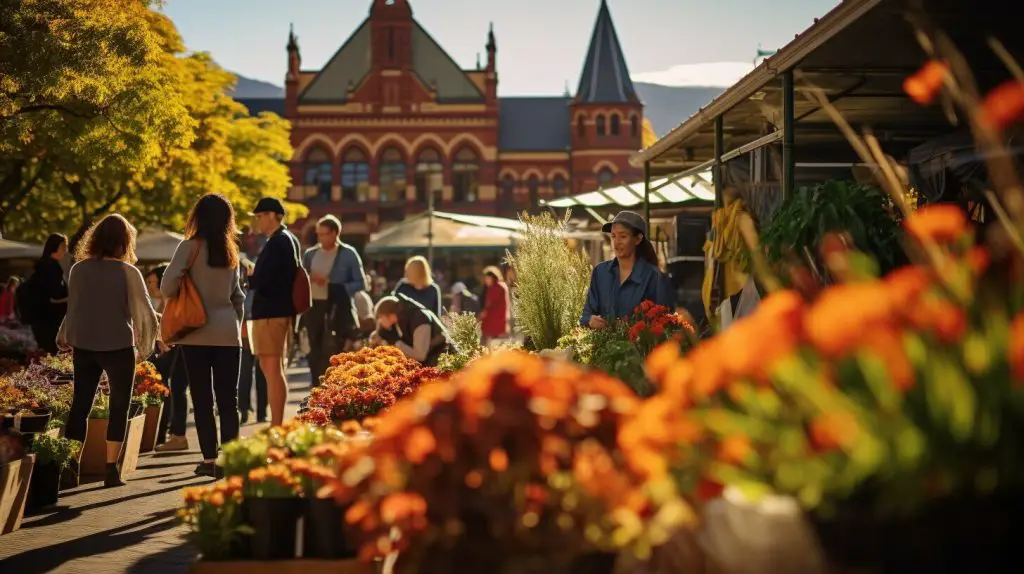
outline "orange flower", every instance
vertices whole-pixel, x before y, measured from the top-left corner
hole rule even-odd
[[[735,465],[742,465],[753,452],[752,442],[750,438],[744,435],[735,435],[727,436],[718,446],[717,458],[723,462]]]
[[[958,206],[951,204],[932,204],[923,207],[911,214],[905,222],[906,230],[920,241],[950,242],[959,239],[968,231],[968,222],[966,216]]]
[[[981,111],[981,121],[994,130],[1002,130],[1017,122],[1024,113],[1024,82],[1016,80],[1009,80],[990,91],[985,97]]]
[[[509,462],[507,453],[503,449],[498,448],[491,450],[489,457],[489,462],[492,469],[498,472],[503,472],[508,468]]]
[[[904,91],[916,102],[922,105],[926,105],[932,102],[943,86],[944,79],[949,69],[946,63],[935,60],[930,60],[916,73],[905,80],[903,86]]]
[[[409,433],[404,450],[406,456],[412,464],[420,464],[425,461],[428,456],[434,452],[437,446],[437,442],[432,432],[428,429],[422,426],[418,426]]]
[[[904,343],[900,333],[893,329],[887,328],[874,330],[872,335],[865,340],[865,351],[879,359],[885,366],[892,383],[900,391],[908,391],[915,383],[915,371],[904,349]]]
[[[923,297],[914,305],[905,310],[908,320],[914,328],[934,335],[939,341],[949,344],[961,341],[967,331],[967,318],[963,310],[948,300],[937,295],[932,295],[927,297]]]
[[[808,341],[821,353],[833,359],[844,356],[866,338],[870,337],[873,330],[891,320],[893,311],[889,294],[882,283],[872,282],[836,285],[825,291],[807,313],[804,324]]]
[[[1010,326],[1008,346],[1008,359],[1012,376],[1019,382],[1024,382],[1024,312],[1016,315],[1013,319]]]
[[[810,437],[813,444],[820,450],[830,450],[848,447],[856,440],[860,432],[860,426],[855,416],[848,412],[839,411],[820,415],[813,420],[810,425]]]
[[[708,501],[719,497],[724,490],[724,486],[717,482],[707,479],[702,479],[698,484],[695,490],[695,497],[700,501]]]

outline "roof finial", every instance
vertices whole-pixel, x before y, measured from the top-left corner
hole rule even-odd
[[[489,22],[488,40],[487,47],[489,51],[494,51],[496,48],[496,43],[495,39],[493,22]]]
[[[297,48],[297,38],[294,32],[294,23],[290,23],[289,30],[288,48],[293,49]]]
[[[478,51],[476,54],[476,69],[477,71],[481,70],[481,63],[480,54]]]

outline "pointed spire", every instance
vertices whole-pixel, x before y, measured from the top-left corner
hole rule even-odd
[[[294,50],[298,50],[298,41],[294,31],[294,24],[290,22],[289,32],[289,36],[287,48],[290,51]]]
[[[494,32],[493,22],[490,22],[489,27],[487,48],[489,52],[496,51],[496,42]]]
[[[476,69],[477,71],[481,70],[481,63],[480,54],[478,51],[476,54]]]
[[[606,1],[602,0],[581,75],[576,97],[580,103],[632,103],[638,100]]]

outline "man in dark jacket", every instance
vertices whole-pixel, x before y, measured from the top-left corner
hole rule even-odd
[[[273,198],[262,198],[253,210],[254,227],[268,239],[254,267],[250,269],[249,287],[253,291],[252,314],[252,331],[249,335],[254,354],[258,357],[260,367],[266,378],[272,425],[282,425],[288,390],[285,371],[285,358],[290,347],[296,313],[293,295],[293,290],[300,263],[300,242],[283,224],[285,210],[280,201]]]
[[[365,277],[361,260],[355,249],[339,240],[341,223],[335,216],[327,215],[317,222],[318,244],[305,252],[303,256],[303,265],[310,275],[312,295],[312,308],[303,315],[302,323],[308,335],[310,348],[308,356],[312,385],[317,387],[329,364],[331,356],[342,351],[347,340],[358,339],[358,323],[353,297],[366,288]]]
[[[370,336],[371,346],[388,345],[395,346],[407,356],[427,366],[437,366],[439,356],[446,352],[454,352],[455,348],[446,329],[438,317],[432,312],[403,294],[383,297],[376,305],[375,310],[379,328]]]

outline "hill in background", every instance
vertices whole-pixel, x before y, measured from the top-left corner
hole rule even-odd
[[[663,136],[691,116],[703,106],[723,92],[725,88],[715,87],[700,87],[692,86],[674,87],[638,82],[635,85],[638,93],[645,105],[645,115],[650,121],[655,131],[659,136]],[[270,83],[239,76],[233,96],[239,99],[253,99],[284,98],[284,88]]]

